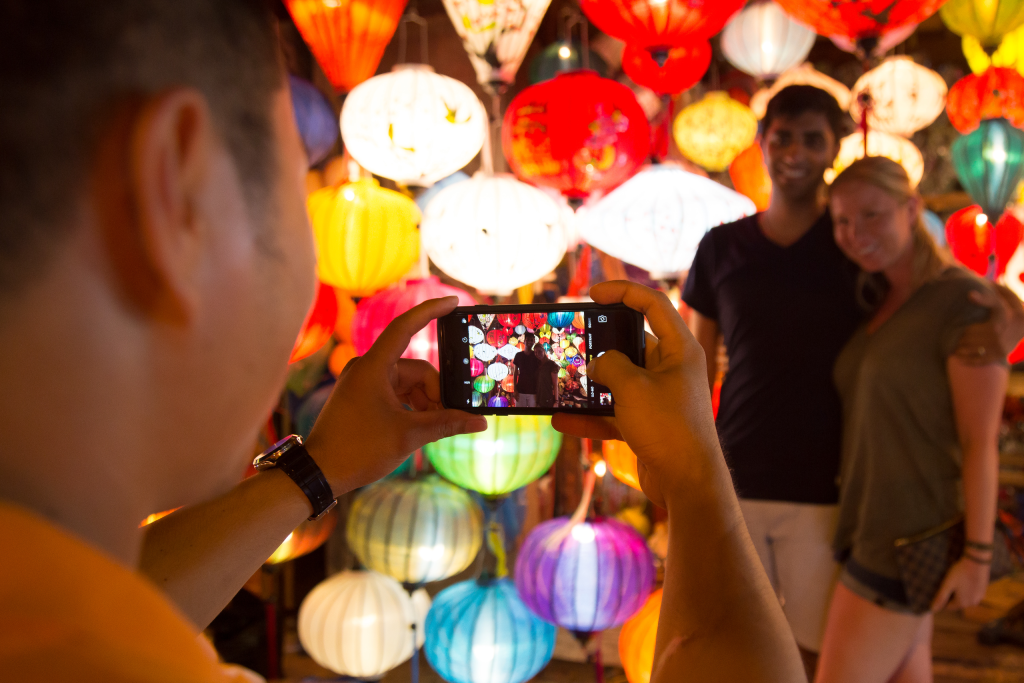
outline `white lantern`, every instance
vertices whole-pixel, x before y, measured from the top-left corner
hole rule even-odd
[[[880,131],[869,131],[867,136],[868,142],[868,155],[886,157],[902,165],[907,173],[912,186],[917,186],[923,176],[924,164],[921,152],[913,143],[903,137]],[[833,168],[825,171],[825,181],[831,183],[836,176],[855,161],[865,156],[863,132],[857,132],[842,139],[837,157]]]
[[[642,170],[599,201],[580,210],[579,223],[582,238],[596,248],[629,263],[650,271],[654,277],[668,276],[689,269],[701,238],[711,228],[756,213],[756,207],[750,199],[711,180],[669,164],[659,164]]]
[[[863,114],[862,101],[865,97],[871,99],[867,125],[872,129],[908,137],[932,123],[945,109],[947,87],[942,77],[934,71],[917,64],[908,56],[895,56],[887,59],[878,66],[862,75],[853,86],[850,113],[854,120],[860,122]]]
[[[430,66],[419,64],[401,64],[388,73],[376,76],[357,86],[347,95],[341,114],[340,125],[345,148],[360,165],[376,174],[406,185],[428,186],[462,168],[474,158],[481,149],[487,129],[487,114],[481,102],[468,86],[452,78],[435,73]]]
[[[752,96],[750,106],[759,119],[764,117],[768,103],[776,94],[784,88],[793,85],[809,85],[824,90],[833,96],[843,110],[848,110],[851,100],[851,91],[841,83],[821,73],[807,62],[786,71],[768,88],[761,89]]]
[[[517,288],[542,278],[557,266],[567,249],[566,222],[572,219],[571,210],[538,189],[519,181],[510,174],[491,174],[480,172],[470,179],[444,189],[428,204],[421,227],[422,243],[429,257],[438,268],[453,278],[484,293],[508,294]]]
[[[422,645],[424,632],[422,595],[418,610],[408,594],[397,581],[375,572],[347,571],[335,575],[318,584],[307,596],[300,607],[298,618],[298,635],[304,649],[319,664],[340,674],[360,678],[377,678],[410,658],[413,653],[413,626],[416,631],[418,645]]]
[[[797,66],[805,60],[817,38],[815,31],[792,18],[772,0],[759,0],[750,4],[731,19],[721,34],[721,47],[728,61],[741,70],[758,78],[774,78],[790,68]]]

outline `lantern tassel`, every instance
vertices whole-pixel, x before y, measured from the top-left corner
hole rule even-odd
[[[417,640],[418,636],[416,623],[414,622],[412,626],[413,640],[413,652],[411,660],[411,683],[419,683],[419,650]]]
[[[595,639],[596,643],[596,647],[594,656],[595,676],[596,683],[604,683],[604,672],[602,650],[602,638],[600,632]]]

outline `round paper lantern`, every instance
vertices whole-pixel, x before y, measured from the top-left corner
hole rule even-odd
[[[547,319],[548,324],[550,324],[552,328],[564,328],[572,324],[575,317],[575,313],[571,311],[564,311],[560,312],[549,313]]]
[[[500,396],[493,396],[488,401],[488,407],[499,408],[504,408],[509,407],[510,403],[510,399],[508,397]]]
[[[580,7],[589,19],[602,31],[629,44],[648,49],[660,49],[678,46],[694,39],[706,39],[718,33],[733,14],[744,4],[745,0],[719,0],[715,2],[696,2],[692,0],[660,0],[649,2],[634,2],[630,0],[581,0]]]
[[[520,323],[522,318],[522,314],[511,314],[508,313],[504,314],[498,314],[497,317],[498,323],[508,330],[516,328]]]
[[[712,52],[710,43],[705,39],[698,39],[691,42],[663,51],[656,55],[649,50],[628,44],[624,49],[622,59],[622,70],[637,84],[649,88],[658,94],[675,94],[691,88],[699,82],[706,72],[711,62]]]
[[[868,118],[868,128],[908,137],[932,123],[945,109],[947,88],[944,80],[938,73],[919,65],[908,56],[895,56],[887,59],[878,66],[862,75],[856,82],[852,91],[850,113],[857,122],[863,117],[862,101],[866,98],[871,102]]]
[[[903,137],[879,131],[868,131],[868,156],[884,156],[902,165],[906,171],[913,186],[917,185],[923,176],[924,162],[921,153],[913,143]],[[864,147],[864,133],[857,132],[842,139],[834,167],[825,172],[825,180],[830,183],[843,170],[855,161],[865,156]]]
[[[424,446],[424,451],[437,472],[453,483],[488,496],[499,496],[507,494],[537,479],[547,471],[556,458],[563,436],[551,427],[551,418],[547,416],[526,415],[516,416],[493,416],[487,415],[488,428],[485,432],[453,436]]]
[[[701,238],[710,228],[756,213],[756,207],[751,200],[711,180],[668,164],[660,164],[648,167],[590,207],[580,210],[580,233],[585,241],[600,250],[653,273],[656,277],[665,276],[689,269]]]
[[[988,216],[1000,216],[1024,173],[1024,132],[1014,127],[1006,119],[990,119],[981,122],[978,129],[954,141],[951,147],[952,162],[963,187]]]
[[[720,38],[723,52],[727,60],[737,68],[757,78],[773,78],[802,63],[809,53],[817,37],[813,30],[793,19],[771,0],[757,0],[736,14],[725,27]]]
[[[664,589],[658,589],[652,593],[640,611],[623,625],[619,638],[619,654],[622,665],[629,683],[649,683],[652,673],[657,631]]]
[[[556,629],[536,618],[525,606],[508,579],[467,580],[446,588],[437,595],[426,620],[427,638],[423,651],[432,668],[447,681],[454,683],[521,683],[534,677],[549,661],[553,653]]]
[[[311,83],[289,74],[290,91],[296,123],[307,154],[310,166],[314,166],[327,157],[333,148],[339,136],[337,121],[333,110],[321,92]]]
[[[637,490],[642,490],[639,479],[637,463],[637,458],[625,441],[611,440],[602,441],[602,455],[608,469],[615,478]]]
[[[290,364],[305,358],[321,349],[333,334],[338,315],[338,302],[333,288],[322,283],[318,283],[317,293],[312,306],[303,323],[289,359]]]
[[[502,330],[491,330],[487,332],[486,337],[487,343],[497,348],[504,346],[508,343],[508,334]]]
[[[509,374],[509,370],[508,367],[501,363],[494,363],[487,368],[487,375],[496,382],[500,382],[506,378]]]
[[[474,358],[470,362],[470,371],[471,377],[477,377],[485,372],[485,367],[483,363],[479,360]]]
[[[548,46],[537,55],[530,64],[529,73],[529,84],[536,84],[550,79],[563,72],[577,70],[583,68],[582,47],[574,42],[560,40]],[[606,63],[599,54],[590,50],[588,57],[588,68],[595,71],[602,76],[607,77],[609,69]]]
[[[768,88],[760,90],[753,95],[750,102],[750,108],[760,120],[764,117],[768,103],[781,90],[791,85],[809,85],[825,91],[832,95],[843,110],[847,110],[850,106],[851,98],[850,90],[840,82],[825,75],[818,71],[809,63],[805,63],[786,71]]]
[[[996,47],[1004,35],[1024,24],[1024,0],[949,0],[940,8],[939,13],[943,21],[950,30],[961,36],[970,36],[978,40],[985,47]]]
[[[451,296],[459,297],[459,305],[470,306],[475,304],[473,297],[464,291],[441,283],[435,275],[419,280],[411,280],[387,289],[359,302],[352,324],[352,337],[354,346],[360,355],[365,354],[388,325],[396,318],[421,303],[430,299]],[[413,336],[402,357],[426,360],[438,368],[437,332],[436,321],[432,321]]]
[[[523,316],[523,322],[527,329],[531,331],[536,331],[547,323],[547,313],[525,313]]]
[[[270,557],[266,560],[266,564],[278,564],[289,561],[307,554],[319,548],[332,534],[337,524],[337,515],[332,511],[319,519],[303,521],[297,528],[290,533]]]
[[[435,73],[431,67],[421,64],[401,64],[388,73],[377,76],[356,87],[346,98],[341,114],[341,133],[346,151],[367,170],[405,185],[428,186],[462,168],[474,158],[481,149],[488,127],[487,114],[478,98],[468,86],[455,79]]]
[[[980,276],[995,279],[1003,275],[1007,268],[1007,264],[1024,237],[1024,226],[1012,212],[1005,212],[993,227],[989,216],[983,214],[980,206],[972,205],[952,214],[946,224],[946,239],[955,258]]]
[[[495,384],[493,379],[486,375],[481,375],[476,378],[473,383],[474,389],[481,394],[485,394],[489,392],[494,388]]]
[[[298,617],[298,633],[301,644],[311,658],[319,664],[340,674],[360,678],[377,678],[410,658],[413,652],[413,626],[419,634],[423,632],[423,623],[417,624],[416,611],[409,596],[397,581],[375,572],[347,571],[335,575],[318,584],[307,596],[300,607]]]
[[[739,154],[753,143],[757,134],[757,118],[749,108],[720,91],[707,93],[702,100],[683,109],[673,122],[673,135],[678,147],[685,157],[710,171],[724,171]]]
[[[641,535],[630,526],[612,518],[599,518],[573,524],[567,516],[540,523],[528,536],[521,547],[516,563],[515,580],[520,596],[529,608],[544,620],[580,634],[597,632],[622,624],[641,607],[653,588],[655,573],[652,555]]]
[[[917,24],[935,13],[945,0],[841,0],[837,2],[822,2],[818,0],[777,0],[784,10],[795,19],[809,26],[821,35],[830,36],[836,35],[858,40],[876,38],[884,33],[909,24]]]
[[[772,183],[765,164],[762,150],[759,144],[755,143],[739,154],[729,167],[729,174],[735,190],[752,200],[758,211],[763,211],[767,209],[770,203],[772,188]]]
[[[553,188],[573,199],[581,199],[594,190],[613,187],[632,175],[649,154],[650,134],[646,116],[629,87],[602,77],[591,71],[578,71],[560,74],[553,79],[524,89],[510,102],[505,115],[502,133],[503,149],[511,167],[517,176],[534,184]]]
[[[470,324],[468,327],[468,337],[470,345],[475,345],[485,341],[485,336],[482,330],[474,325]]]
[[[976,130],[981,121],[987,119],[1004,118],[1018,128],[1024,127],[1024,78],[1014,69],[1009,68],[991,67],[981,75],[969,74],[955,83],[949,90],[946,109],[950,122],[959,132],[966,134]]]
[[[338,90],[347,91],[374,75],[385,49],[396,29],[408,0],[285,0],[285,4],[297,28],[327,77]]]
[[[483,407],[485,403],[483,395],[477,391],[473,391],[471,397],[472,403],[472,407]]]
[[[581,332],[585,330],[585,314],[583,311],[579,311],[574,314],[572,322],[572,327]]]
[[[514,374],[508,374],[502,381],[500,385],[503,390],[509,393],[513,393],[515,390],[515,379]]]
[[[318,274],[321,281],[356,296],[368,296],[395,282],[407,272],[417,260],[419,253],[419,233],[416,227],[420,220],[420,213],[414,202],[400,193],[382,188],[371,178],[341,185],[322,188],[309,196],[307,206],[318,249]]]
[[[381,481],[364,489],[353,502],[348,515],[346,534],[348,545],[366,568],[379,572],[407,585],[418,585],[445,579],[460,573],[472,564],[480,549],[483,535],[483,513],[470,494],[435,475],[427,475],[413,479],[398,477]]]

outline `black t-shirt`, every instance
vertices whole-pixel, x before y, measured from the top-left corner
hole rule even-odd
[[[755,215],[708,231],[700,243],[682,295],[685,302],[703,316],[718,321],[730,362],[722,387],[717,423],[720,438],[739,495],[744,498],[823,504],[837,503],[842,419],[840,401],[831,376],[837,356],[865,316],[855,300],[856,266],[843,255],[834,241],[831,218],[827,211],[800,240],[786,248],[775,244],[762,234]]]
[[[519,375],[516,384],[516,392],[527,394],[537,394],[538,372],[541,361],[533,353],[521,351],[514,356],[514,364],[519,370]]]

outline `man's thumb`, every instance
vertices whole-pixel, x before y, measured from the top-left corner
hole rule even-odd
[[[411,413],[409,416],[417,423],[416,436],[420,446],[453,436],[463,434],[481,432],[487,430],[487,422],[484,416],[467,413],[463,411],[451,409],[445,409]]]
[[[590,362],[587,366],[587,372],[589,380],[607,386],[614,394],[626,390],[630,382],[640,377],[644,371],[637,366],[626,356],[619,351],[611,350]]]

